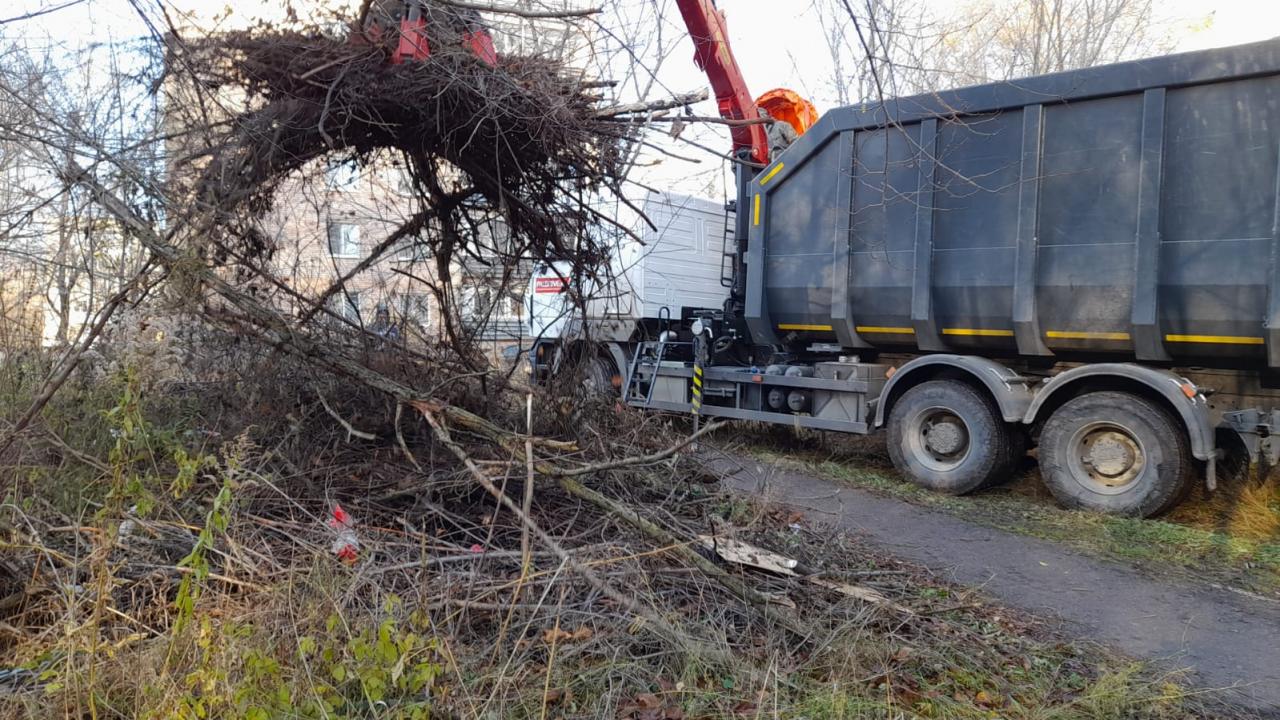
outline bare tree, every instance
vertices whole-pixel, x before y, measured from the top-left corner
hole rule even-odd
[[[1154,0],[979,0],[951,13],[938,11],[923,0],[816,0],[815,7],[831,57],[832,68],[828,82],[840,104],[877,100],[878,91],[888,97],[924,93],[960,86],[1056,72],[1167,53],[1175,46],[1168,24],[1159,17]]]

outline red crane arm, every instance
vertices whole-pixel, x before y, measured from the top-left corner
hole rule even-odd
[[[729,44],[724,15],[715,7],[714,0],[676,0],[695,47],[695,63],[707,74],[716,97],[721,118],[732,120],[753,120],[759,117],[757,106],[749,90]],[[767,165],[769,158],[769,146],[765,126],[761,124],[731,126],[735,152],[745,149],[750,151],[750,160]]]

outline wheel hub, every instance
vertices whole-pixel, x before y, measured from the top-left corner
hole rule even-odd
[[[1121,487],[1134,481],[1140,474],[1144,460],[1142,452],[1136,441],[1126,433],[1115,429],[1097,429],[1085,435],[1081,443],[1081,462],[1095,481],[1109,488]]]
[[[924,429],[926,447],[935,454],[947,456],[955,454],[965,446],[966,440],[966,434],[962,425],[955,418],[946,418],[934,423],[926,425]]]

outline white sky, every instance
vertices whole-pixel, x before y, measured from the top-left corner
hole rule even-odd
[[[820,112],[831,107],[824,86],[831,62],[811,0],[717,0],[728,20],[730,41],[750,87],[756,96],[773,87],[789,87],[814,100]],[[1280,0],[1158,0],[1157,6],[1164,22],[1168,23],[1181,51],[1252,42],[1280,35]],[[0,27],[0,32],[11,38],[19,33],[33,43],[45,35],[49,42],[72,45],[137,37],[147,32],[128,0],[89,0],[84,4],[15,25]],[[702,157],[702,163],[694,164],[654,155],[652,167],[641,169],[635,177],[651,186],[716,197],[722,184],[722,162],[686,145],[673,145],[682,154]],[[284,0],[166,0],[172,10],[190,12],[202,18],[220,17],[224,27],[241,24],[250,19],[282,15]],[[706,86],[706,79],[692,63],[692,45],[685,39],[657,74],[662,85],[677,93]],[[0,0],[0,19],[54,4],[59,0]],[[728,150],[728,133],[722,128],[704,128],[691,135],[718,150]],[[663,15],[672,24],[680,19],[673,0],[652,0],[664,8]],[[966,0],[934,0],[938,13],[945,13]],[[714,103],[709,101],[693,109],[699,114],[715,115]],[[682,28],[671,26],[668,35],[675,37]],[[138,0],[141,5],[153,5],[154,0]],[[305,7],[308,0],[295,0],[298,7]],[[359,0],[340,0],[356,6]],[[613,0],[600,0],[605,7]]]

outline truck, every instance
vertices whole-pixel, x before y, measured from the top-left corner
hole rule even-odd
[[[758,117],[737,71],[720,15],[710,0],[680,0],[695,46],[733,130],[736,183],[723,307],[672,316],[659,335],[628,344],[620,390],[626,404],[646,409],[861,434],[884,431],[891,460],[904,477],[926,488],[960,495],[1002,482],[1034,445],[1043,481],[1063,506],[1151,517],[1173,508],[1200,481],[1215,490],[1220,462],[1229,453],[1270,468],[1280,453],[1280,258],[1280,39],[1109,65],[832,109],[783,149],[741,119]]]
[[[594,391],[617,391],[640,342],[658,339],[663,332],[689,325],[694,318],[722,308],[730,293],[725,280],[728,257],[725,251],[733,214],[723,203],[672,193],[650,192],[640,204],[641,213],[630,233],[619,238],[609,266],[588,279],[574,273],[569,262],[553,262],[536,265],[525,294],[531,368],[540,381],[571,367],[581,370],[581,380]]]

